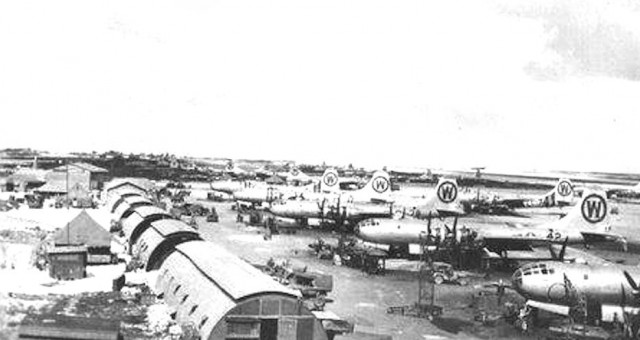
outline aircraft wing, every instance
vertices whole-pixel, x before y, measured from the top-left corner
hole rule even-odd
[[[510,260],[516,261],[531,262],[546,261],[550,261],[554,260],[554,259],[549,250],[542,248],[535,248],[530,251],[516,250],[511,251],[507,250],[503,252],[502,256],[503,256]],[[572,261],[576,259],[565,255],[565,261]]]
[[[529,206],[530,199],[519,198],[516,198],[512,199],[502,199],[496,200],[490,203],[497,205],[502,205],[506,206],[511,209],[516,208],[521,208]]]
[[[520,236],[512,235],[514,236],[484,236],[483,239],[485,247],[492,251],[499,252],[510,250],[529,251],[533,250],[534,246],[548,244],[549,241],[547,237],[531,236],[524,234]]]
[[[564,315],[568,315],[570,307],[556,304],[541,302],[539,301],[529,300],[525,303],[529,306],[537,309],[542,310],[556,314]]]
[[[617,234],[607,232],[591,231],[581,231],[582,236],[587,244],[602,243],[617,243],[621,245],[626,252],[627,249],[627,243],[626,239],[622,236]]]

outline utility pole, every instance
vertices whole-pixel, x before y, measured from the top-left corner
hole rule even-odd
[[[66,171],[66,204],[68,210],[69,208],[70,203],[69,194],[69,172],[68,159],[65,159]]]

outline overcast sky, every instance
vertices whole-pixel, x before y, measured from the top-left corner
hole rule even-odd
[[[28,147],[59,152],[80,151],[168,152],[183,155],[241,158],[286,159],[377,167],[387,165],[462,169],[482,165],[491,169],[640,171],[638,155],[640,116],[640,6],[638,1],[565,0],[443,1],[406,0],[138,1],[47,1],[18,0],[0,2],[0,110],[3,117],[0,147]]]

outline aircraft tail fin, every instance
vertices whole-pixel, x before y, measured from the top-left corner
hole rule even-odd
[[[571,205],[574,195],[574,186],[570,179],[560,178],[554,189],[555,200],[558,205],[562,206]]]
[[[436,186],[435,194],[436,198],[434,206],[435,210],[441,215],[458,215],[463,213],[463,211],[459,197],[459,188],[456,180],[449,178],[440,178]]]
[[[327,168],[324,172],[321,178],[320,185],[320,192],[339,192],[339,176],[337,171],[333,168]]]
[[[544,195],[541,201],[542,206],[547,207],[560,206],[564,206],[571,205],[573,201],[574,193],[574,187],[571,181],[568,179],[560,178],[555,187],[551,191]]]
[[[366,184],[363,188],[359,189],[359,192],[363,195],[367,195],[373,201],[386,201],[389,199],[389,195],[391,188],[390,176],[385,170],[379,170],[374,172],[372,177]]]
[[[611,222],[609,214],[609,204],[606,193],[602,190],[594,190],[590,189],[584,191],[580,202],[571,209],[566,216],[558,222],[564,223],[564,227],[568,229],[591,231],[606,233],[611,231]]]

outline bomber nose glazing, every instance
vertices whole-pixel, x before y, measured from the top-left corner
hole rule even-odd
[[[521,292],[522,284],[522,279],[523,281],[522,275],[522,271],[521,269],[517,269],[512,276],[511,281],[512,285],[516,291]]]

